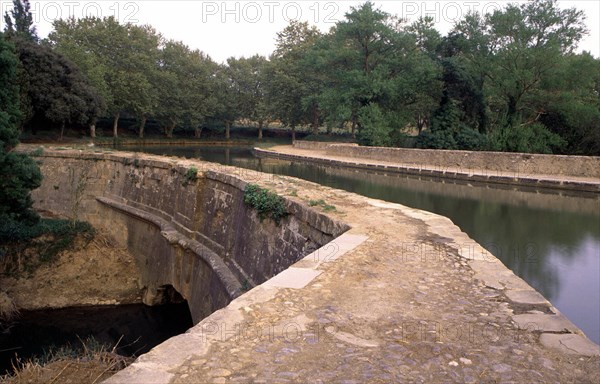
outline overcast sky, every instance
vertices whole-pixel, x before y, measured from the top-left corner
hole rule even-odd
[[[318,26],[322,31],[326,31],[338,21],[343,19],[350,7],[359,5],[365,1],[273,0],[172,0],[117,1],[113,0],[78,1],[73,0],[55,1],[39,1],[31,0],[33,16],[40,36],[45,37],[52,29],[51,24],[53,20],[70,16],[82,17],[86,15],[105,16],[114,16],[123,23],[150,24],[168,38],[182,41],[191,47],[204,51],[217,61],[222,62],[231,56],[250,56],[257,53],[267,56],[273,51],[276,33],[280,31],[293,19],[305,21]],[[374,4],[389,13],[412,20],[429,15],[435,19],[438,30],[444,35],[453,24],[470,10],[486,13],[502,7],[509,1],[436,1],[422,0],[412,1],[390,0],[375,0]],[[585,12],[587,26],[591,33],[581,43],[578,49],[590,51],[596,57],[600,57],[600,1],[596,0],[558,1],[561,8],[575,7]],[[12,7],[12,0],[0,0],[2,14]]]

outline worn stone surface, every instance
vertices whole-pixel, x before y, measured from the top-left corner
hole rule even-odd
[[[540,341],[544,346],[557,349],[570,354],[590,356],[600,356],[600,346],[599,346],[583,336],[571,334],[551,334],[547,333],[540,336]]]
[[[524,304],[537,305],[548,305],[548,302],[542,295],[535,291],[529,290],[515,290],[505,293],[508,299],[516,303]]]
[[[570,382],[594,383],[600,381],[600,357],[580,357],[540,343],[541,330],[518,326],[516,315],[538,310],[545,305],[516,304],[507,297],[507,292],[533,290],[446,218],[400,205],[386,203],[289,177],[270,176],[256,181],[301,206],[308,200],[321,199],[337,208],[326,215],[353,227],[343,236],[353,236],[350,245],[336,245],[336,239],[309,253],[291,267],[320,272],[302,288],[286,288],[263,284],[238,297],[197,324],[186,333],[159,345],[128,368],[116,374],[106,383],[133,383],[146,381],[166,383],[235,382],[501,382],[555,383]],[[223,167],[220,172],[235,174],[235,169]],[[323,218],[307,211],[318,222]]]

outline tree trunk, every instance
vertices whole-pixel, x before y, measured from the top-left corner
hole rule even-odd
[[[315,104],[313,104],[313,109],[312,113],[313,117],[312,128],[312,134],[314,135],[318,135],[319,125],[319,111],[318,107],[315,102]]]
[[[141,118],[139,130],[139,138],[143,138],[144,136],[145,125],[147,120],[147,117],[144,115],[142,115]]]
[[[199,139],[201,136],[202,131],[202,127],[196,127],[195,130],[194,134],[195,138]]]
[[[293,143],[296,139],[295,130],[295,125],[293,125],[291,126],[292,132],[292,141]]]
[[[96,127],[95,123],[90,123],[89,127],[90,135],[91,138],[95,138],[96,136]]]
[[[230,140],[230,133],[231,123],[230,121],[226,121],[225,123],[226,133],[225,131],[226,140]]]
[[[508,100],[507,119],[508,126],[511,127],[515,126],[517,122],[517,100],[514,96],[509,96]]]
[[[113,136],[114,138],[118,137],[118,122],[120,117],[120,113],[116,113],[114,116],[113,125]]]
[[[65,126],[65,122],[63,120],[61,124],[61,125],[59,141],[62,141],[63,139]]]
[[[351,128],[351,134],[353,138],[356,138],[356,134],[357,118],[355,114],[352,115]]]
[[[424,116],[419,113],[417,116],[417,124],[418,134],[420,135],[423,129],[425,124],[425,120]]]
[[[172,138],[173,136],[173,132],[175,128],[176,124],[173,122],[167,126],[165,130],[166,136],[168,138]]]
[[[258,139],[261,140],[262,140],[263,136],[263,124],[264,124],[262,120],[261,119],[258,123]]]

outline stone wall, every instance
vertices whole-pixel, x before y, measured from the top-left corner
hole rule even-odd
[[[418,166],[430,166],[440,169],[451,168],[459,168],[466,172],[473,170],[486,170],[492,173],[503,172],[515,175],[534,174],[600,178],[600,157],[551,155],[495,152],[418,149],[400,148],[368,147],[318,142],[295,141],[293,146],[302,149],[324,150],[327,155],[348,157],[393,162]]]
[[[72,151],[46,151],[39,158],[44,177],[42,186],[33,193],[36,208],[65,216],[89,221],[92,225],[106,229],[122,246],[126,246],[133,252],[142,271],[142,283],[146,286],[145,301],[148,305],[158,301],[165,286],[172,285],[188,302],[195,322],[226,304],[245,290],[263,282],[286,268],[302,257],[346,231],[349,227],[295,202],[285,201],[290,214],[277,225],[270,220],[260,220],[254,210],[243,203],[244,190],[247,183],[242,177],[226,173],[227,167],[191,160],[176,160],[155,156],[126,153],[113,154]],[[192,168],[196,168],[197,174],[193,176]]]

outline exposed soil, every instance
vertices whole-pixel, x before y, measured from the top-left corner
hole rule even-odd
[[[141,302],[140,288],[138,284],[139,273],[133,257],[126,249],[117,247],[109,237],[101,232],[96,234],[90,243],[81,238],[77,238],[73,250],[62,252],[56,261],[39,266],[32,274],[15,277],[0,276],[0,310],[14,313],[23,310],[53,309],[77,306],[127,304]],[[104,352],[83,358],[71,359],[62,358],[42,366],[29,362],[25,363],[16,374],[10,377],[0,377],[0,383],[94,383],[102,381],[129,364],[130,359],[112,353]]]
[[[132,255],[125,248],[118,248],[108,236],[100,232],[96,234],[93,240],[86,245],[84,239],[77,239],[74,250],[61,253],[55,262],[41,265],[32,274],[15,277],[0,276],[0,288],[11,299],[18,310],[32,310],[50,308],[61,308],[73,306],[90,305],[128,304],[141,301],[138,279],[139,273]]]

